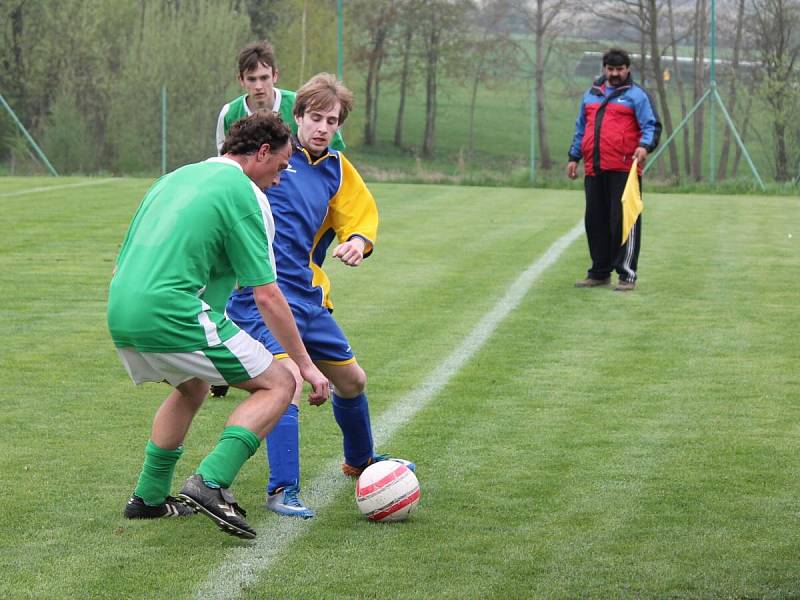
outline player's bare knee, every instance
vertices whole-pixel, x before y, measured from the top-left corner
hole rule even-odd
[[[356,365],[352,369],[348,370],[344,376],[337,377],[334,383],[334,388],[338,395],[347,398],[352,398],[357,396],[364,392],[366,385],[367,379],[365,371],[360,366]]]
[[[267,372],[270,378],[269,385],[270,389],[276,389],[285,390],[288,395],[287,405],[295,395],[298,385],[296,376],[291,369],[281,362],[274,362],[270,367]],[[301,379],[300,385],[303,384]]]
[[[195,378],[187,381],[177,386],[177,390],[181,393],[181,401],[190,404],[197,410],[203,403],[209,392],[210,386],[206,381]]]

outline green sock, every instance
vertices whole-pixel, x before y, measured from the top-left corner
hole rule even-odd
[[[170,490],[176,464],[183,452],[183,445],[173,450],[161,449],[149,440],[145,450],[145,460],[135,489],[134,494],[139,497],[148,505],[157,506],[163,503]]]
[[[196,472],[201,475],[205,483],[211,487],[229,488],[242,466],[257,450],[260,444],[260,440],[252,431],[240,426],[228,426],[224,430],[215,448],[201,463]]]

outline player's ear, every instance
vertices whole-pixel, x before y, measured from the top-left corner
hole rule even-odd
[[[280,72],[278,68],[276,67],[274,68],[273,69],[273,83],[277,83],[279,78]]]
[[[257,161],[263,161],[267,158],[270,153],[271,149],[270,145],[265,143],[261,145],[257,152]]]

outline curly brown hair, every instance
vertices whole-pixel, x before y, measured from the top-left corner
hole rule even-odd
[[[235,121],[226,136],[221,150],[221,154],[245,155],[254,153],[264,144],[269,144],[272,153],[276,153],[288,143],[291,133],[289,129],[276,113],[265,113],[259,112]]]

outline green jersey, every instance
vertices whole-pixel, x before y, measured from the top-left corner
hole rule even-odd
[[[188,165],[162,177],[150,188],[134,216],[119,253],[109,292],[107,319],[113,342],[118,347],[132,347],[141,352],[189,352],[220,344],[240,331],[224,314],[226,300],[235,286],[258,286],[276,281],[275,263],[271,245],[274,238],[274,221],[265,196],[234,161],[224,157],[215,157],[204,162]]]
[[[217,151],[221,152],[225,136],[234,122],[252,114],[246,102],[246,95],[242,95],[229,103],[224,105],[219,114],[216,133]],[[293,134],[297,135],[297,124],[294,119],[293,110],[296,94],[292,91],[275,88],[275,101],[272,111],[278,113],[284,123],[289,126]],[[346,148],[341,133],[337,129],[331,141],[331,148],[342,151]]]

